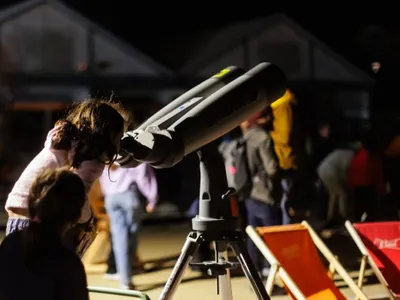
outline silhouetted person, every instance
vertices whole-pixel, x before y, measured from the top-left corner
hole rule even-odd
[[[21,230],[15,231],[7,236],[2,243],[0,249],[0,300],[21,300],[30,299],[53,300],[89,300],[86,277],[82,262],[75,252],[63,246],[62,237],[69,228],[78,221],[85,202],[86,194],[83,181],[74,172],[64,169],[46,169],[34,179],[27,197],[29,216],[31,221],[27,227]]]
[[[314,140],[312,144],[312,148],[311,159],[313,166],[315,169],[319,166],[323,159],[335,149],[335,144],[333,140],[332,133],[332,129],[330,124],[326,123],[322,123],[318,125],[318,130],[317,135]]]
[[[363,140],[361,148],[356,152],[350,163],[348,173],[348,184],[354,195],[354,199],[355,221],[376,221],[378,203],[380,196],[384,194],[386,188],[383,173],[382,161],[378,154],[375,141],[369,134]]]

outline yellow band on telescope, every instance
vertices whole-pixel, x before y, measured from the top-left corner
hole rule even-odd
[[[229,68],[228,68],[221,70],[221,71],[213,76],[213,77],[218,78],[222,77],[223,76],[231,71]]]

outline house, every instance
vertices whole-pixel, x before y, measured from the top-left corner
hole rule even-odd
[[[26,139],[32,150],[42,146],[42,139],[66,105],[75,100],[80,100],[90,95],[97,96],[110,96],[113,91],[117,98],[132,107],[137,115],[148,116],[182,91],[173,85],[174,72],[120,39],[105,29],[86,18],[60,1],[54,0],[27,0],[0,11],[0,117],[2,134],[0,143],[9,149],[17,149],[16,145]]]
[[[181,91],[172,84],[174,72],[88,19],[58,0],[27,0],[0,11],[0,100],[7,103],[6,107],[13,110],[24,111],[38,110],[47,116],[34,116],[43,120],[43,131],[46,132],[56,117],[58,111],[73,100],[81,100],[88,96],[110,96],[113,92],[119,100],[133,104],[135,111],[149,115]],[[38,135],[30,131],[30,127],[19,130],[27,135]],[[11,116],[8,120],[20,120]],[[16,128],[13,124],[9,128]]]
[[[25,101],[48,98],[54,100],[74,100],[89,94],[89,90],[94,85],[111,90],[117,89],[119,96],[134,96],[133,91],[137,94],[147,94],[151,91],[157,90],[157,95],[151,95],[162,102],[168,93],[167,83],[173,76],[173,72],[132,46],[119,39],[111,33],[68,7],[60,1],[54,0],[28,0],[0,11],[0,23],[1,61],[5,64],[2,69],[16,77],[14,82],[23,82],[17,95],[17,100]]]
[[[369,115],[369,90],[374,80],[371,76],[350,63],[288,17],[282,14],[276,14],[271,16],[250,21],[233,24],[219,30],[206,39],[202,40],[197,52],[180,67],[179,73],[183,76],[196,76],[200,78],[206,78],[231,64],[248,69],[263,61],[273,62],[280,66],[285,72],[292,85],[311,88],[318,99],[316,106],[324,106],[329,103],[329,107],[333,105],[347,117],[351,118],[366,119]]]

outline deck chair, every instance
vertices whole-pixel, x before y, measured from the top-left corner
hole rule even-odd
[[[97,220],[97,228],[98,232],[96,237],[92,244],[84,255],[82,261],[84,264],[87,272],[103,272],[106,268],[105,264],[108,258],[109,253],[111,248],[109,236],[109,220],[104,207],[104,198],[102,194],[100,185],[98,179],[94,184],[89,194],[89,199],[91,206],[93,214]]]
[[[246,232],[267,260],[271,265],[270,275],[268,276],[266,287],[268,294],[271,295],[273,286],[277,275],[279,276],[292,299],[303,300],[307,299],[336,300],[345,300],[346,298],[335,284],[327,269],[324,265],[317,250],[319,250],[351,289],[360,299],[364,300],[368,299],[328,248],[306,221],[298,224],[279,226],[262,227],[254,228],[248,225]]]
[[[365,275],[365,270],[368,263],[373,270],[376,276],[388,292],[390,299],[400,299],[400,222],[385,222],[363,223],[356,224],[346,221],[345,226],[359,249],[363,257],[361,261],[358,285],[361,288],[363,284]]]

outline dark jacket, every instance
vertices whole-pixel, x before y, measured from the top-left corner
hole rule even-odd
[[[17,231],[7,236],[3,241],[0,247],[0,300],[21,300],[30,299],[53,300],[89,300],[85,271],[82,263],[76,254],[62,246],[60,237],[53,235],[46,236],[45,243],[40,245],[42,255],[34,255],[28,267],[24,259],[24,254],[25,246],[23,241],[26,230],[21,231]]]
[[[280,203],[282,194],[279,171],[279,163],[274,151],[273,141],[267,132],[259,126],[254,125],[243,135],[246,141],[248,164],[252,178],[252,182],[253,184],[250,197],[255,200],[261,201],[273,205]]]

